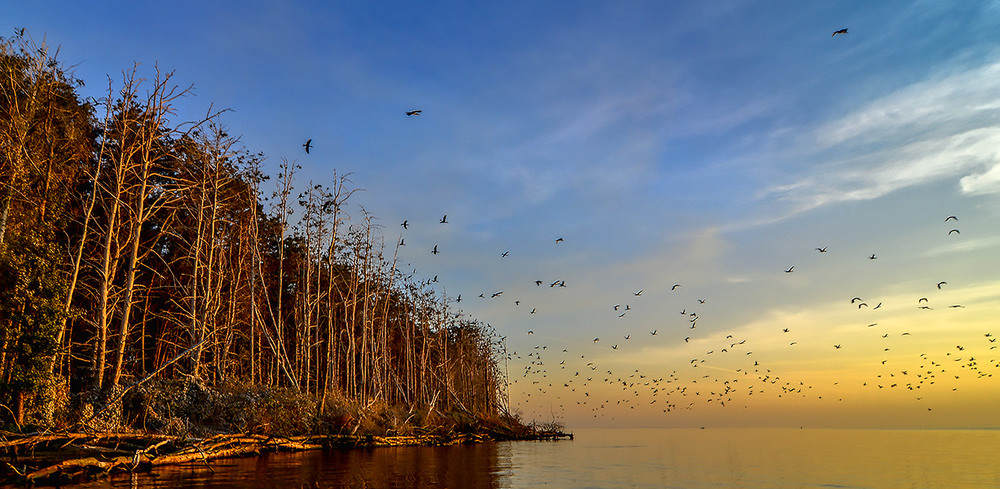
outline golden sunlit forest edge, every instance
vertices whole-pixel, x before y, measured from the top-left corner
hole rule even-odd
[[[57,58],[58,50],[36,42],[23,30],[0,40],[0,411],[1,447],[9,460],[0,476],[35,481],[64,474],[150,467],[173,456],[242,455],[268,450],[534,438],[559,434],[559,425],[528,426],[507,408],[504,340],[488,325],[459,313],[424,280],[402,273],[372,217],[349,201],[355,192],[347,173],[334,173],[329,184],[296,183],[297,163],[283,159],[272,183],[262,170],[264,155],[247,150],[239,139],[226,133],[219,110],[189,120],[175,109],[192,91],[172,84],[172,73],[154,69],[143,79],[137,65],[109,78],[105,98],[82,100],[77,89],[84,85]]]

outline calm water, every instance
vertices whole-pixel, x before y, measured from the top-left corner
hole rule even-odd
[[[542,442],[512,442],[446,447],[413,447],[269,455],[261,458],[216,461],[213,471],[198,465],[163,470],[156,475],[124,476],[79,487],[191,487],[210,488],[233,487],[294,489],[316,482],[320,488],[686,488],[1000,488],[1000,431],[980,430],[803,430],[725,429],[691,430],[669,429],[579,429],[574,441]]]

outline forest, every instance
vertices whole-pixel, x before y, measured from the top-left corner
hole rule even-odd
[[[78,92],[82,84],[47,45],[34,43],[24,32],[0,40],[0,427],[103,431],[129,429],[181,432],[196,424],[241,432],[355,430],[364,423],[382,423],[388,429],[430,422],[435,413],[458,413],[471,419],[508,418],[502,340],[491,327],[452,309],[448,298],[397,266],[394,239],[387,245],[372,217],[357,205],[349,172],[332,173],[328,184],[299,185],[295,161],[282,160],[275,175],[264,174],[265,155],[247,150],[240,138],[227,133],[219,110],[192,117],[176,113],[176,106],[191,90],[174,84],[172,73],[157,70],[146,79],[133,66],[110,78],[103,99],[82,99]]]

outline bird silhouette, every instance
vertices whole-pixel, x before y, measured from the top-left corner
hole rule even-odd
[[[310,150],[312,146],[312,140],[311,138],[301,145],[304,147],[306,153],[310,155]]]
[[[672,284],[671,290],[675,290],[677,288],[681,286],[681,284],[674,284],[673,286]]]
[[[831,37],[840,34],[846,34],[848,33],[848,29],[846,28],[842,28],[844,29],[841,29],[834,31]]]
[[[948,283],[944,281],[942,281],[936,284],[936,285],[938,289],[941,289],[943,284],[944,285]]]
[[[432,250],[431,253],[436,255],[437,254],[439,253],[437,244],[435,245]]]
[[[869,256],[870,261],[871,260],[873,260],[877,259],[876,253],[875,255],[874,253]]]
[[[413,110],[407,111],[404,113],[408,116],[410,116],[421,115],[422,111],[423,110],[416,109],[418,110]]]
[[[643,290],[641,289],[634,293],[635,296],[640,296],[642,294]]]
[[[438,222],[443,224],[446,223],[447,223],[447,216],[446,214],[441,218],[442,219]]]
[[[784,271],[785,273],[789,273],[793,272],[794,266],[792,266],[785,270]]]
[[[950,235],[954,233],[957,234],[961,234],[959,230],[957,229],[951,229],[948,234]]]
[[[952,220],[958,221],[958,219],[956,216],[952,215],[950,216],[948,216],[945,220],[945,222],[949,222],[947,221]]]
[[[816,247],[818,248],[815,248],[818,252],[823,253],[827,252],[827,247],[821,247],[823,248]]]
[[[564,238],[560,237],[558,237],[555,239],[555,243],[559,243],[564,241]]]

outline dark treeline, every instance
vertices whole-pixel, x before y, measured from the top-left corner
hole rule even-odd
[[[262,155],[250,152],[224,130],[216,113],[181,123],[174,106],[189,91],[173,85],[170,74],[157,71],[152,79],[142,80],[134,68],[109,81],[106,98],[83,101],[76,91],[83,83],[72,76],[49,49],[23,34],[0,40],[0,405],[0,418],[45,425],[52,422],[53,391],[108,398],[147,378],[187,379],[209,387],[231,384],[280,388],[315,398],[320,412],[334,399],[348,399],[361,404],[420,405],[487,416],[505,412],[496,336],[487,326],[449,310],[447,298],[397,269],[394,247],[387,248],[371,217],[358,207],[353,220],[345,211],[354,191],[346,174],[334,174],[330,184],[295,187],[297,165],[284,161],[268,186],[277,189],[263,196]]]

